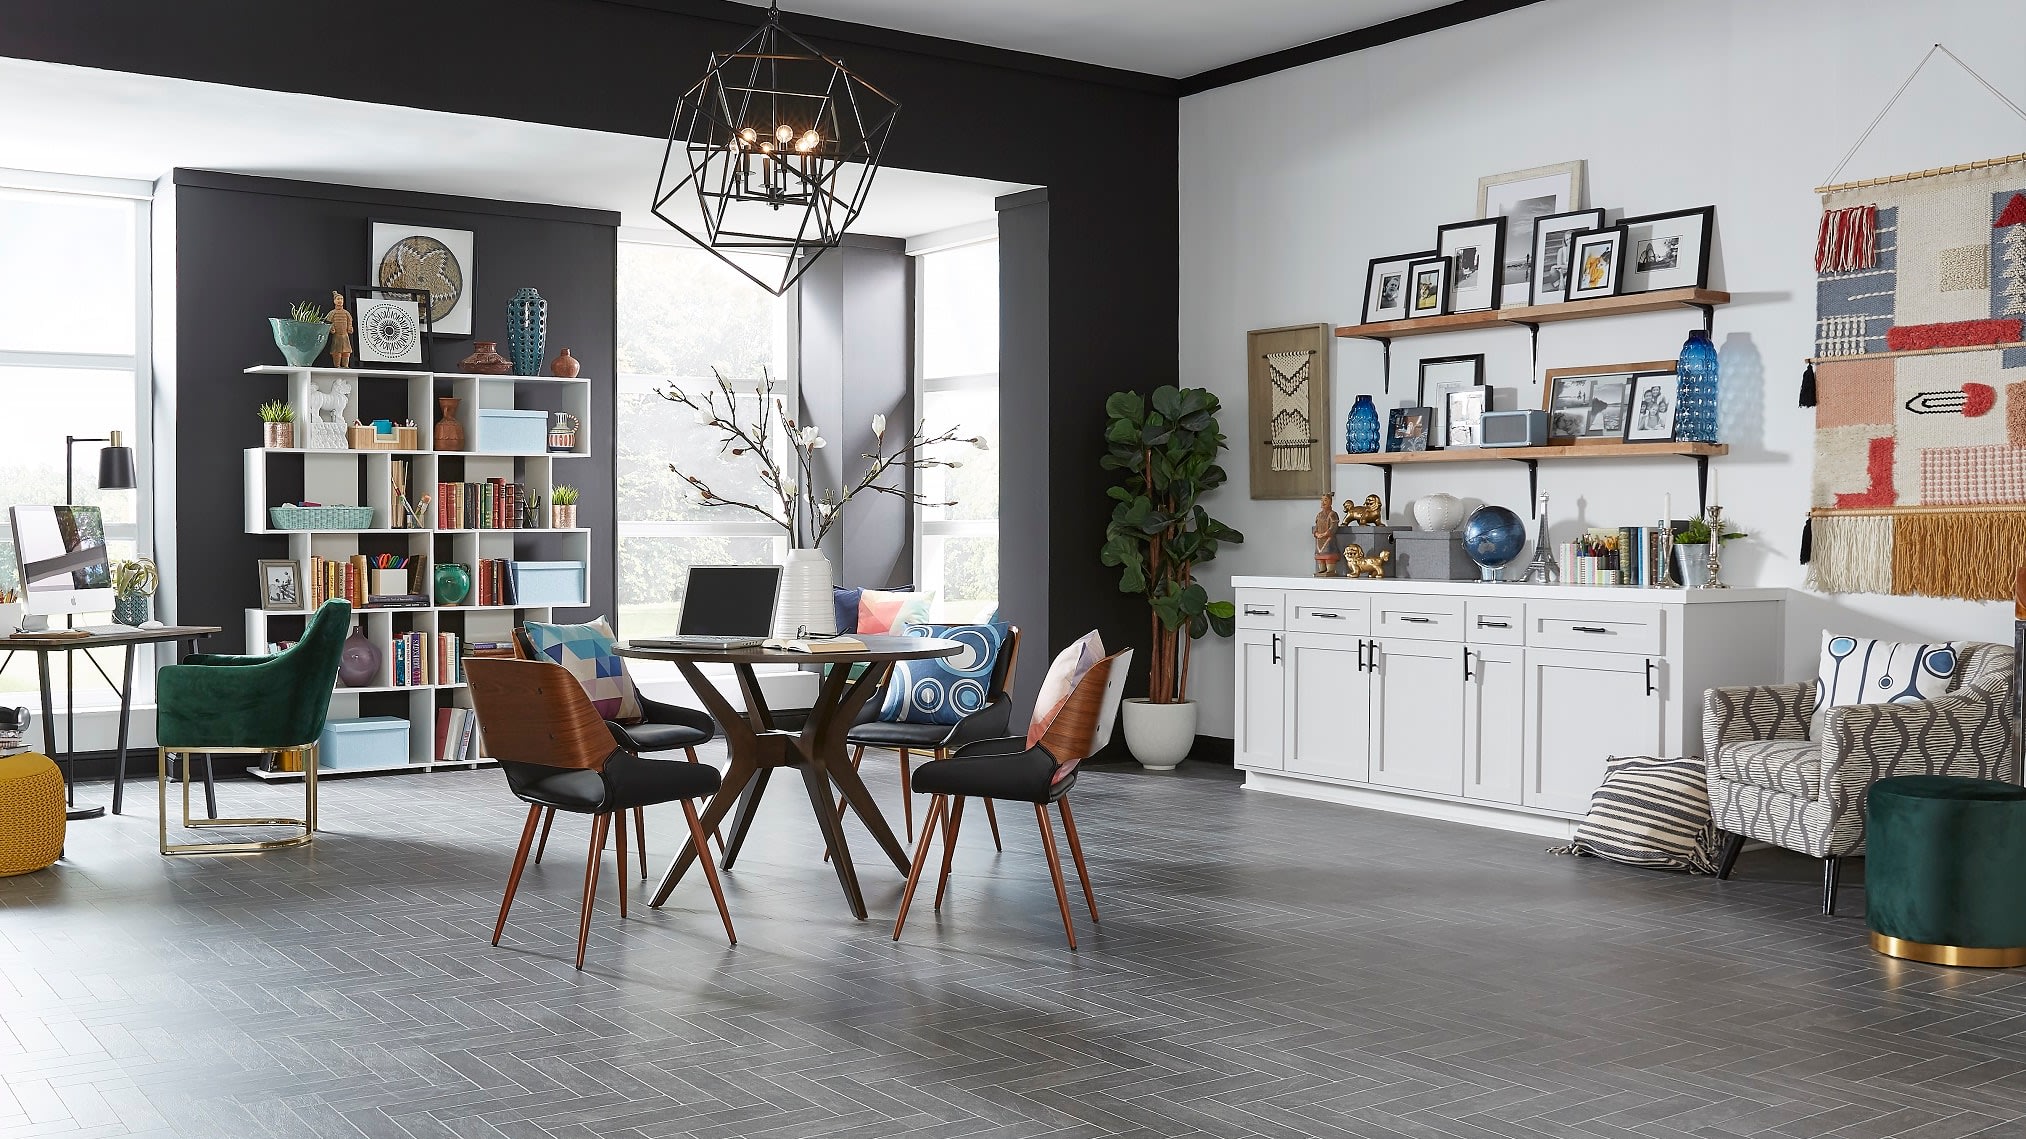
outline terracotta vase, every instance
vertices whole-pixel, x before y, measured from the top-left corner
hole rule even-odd
[[[554,376],[560,378],[576,378],[580,372],[580,362],[571,354],[571,350],[565,347],[551,364],[551,371]]]
[[[433,448],[438,451],[465,451],[466,435],[461,422],[456,418],[460,401],[457,397],[440,397],[438,401],[441,416],[433,428]]]
[[[496,351],[497,342],[479,340],[475,345],[475,351],[459,363],[459,370],[465,374],[504,375],[512,372],[512,362]]]

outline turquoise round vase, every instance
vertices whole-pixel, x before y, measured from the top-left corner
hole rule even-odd
[[[327,344],[331,329],[328,323],[296,321],[284,318],[269,318],[274,340],[289,366],[300,368],[312,366]]]
[[[535,288],[520,288],[510,299],[507,306],[507,320],[509,353],[514,374],[518,376],[537,376],[544,362],[547,303]]]
[[[1356,399],[1354,405],[1347,418],[1345,444],[1346,451],[1355,454],[1377,453],[1380,449],[1381,433],[1376,409],[1370,396],[1360,394]]]
[[[136,628],[150,619],[150,597],[142,594],[116,595],[113,613],[115,623]]]
[[[458,563],[439,563],[434,572],[434,586],[438,605],[456,605],[462,603],[470,593],[471,579],[468,568]]]

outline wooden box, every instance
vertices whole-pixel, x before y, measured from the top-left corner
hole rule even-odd
[[[348,429],[348,441],[352,450],[418,450],[418,427],[411,425],[395,425],[389,434],[379,434],[372,425],[354,423]]]

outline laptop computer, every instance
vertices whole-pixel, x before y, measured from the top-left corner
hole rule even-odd
[[[678,634],[670,638],[634,639],[631,644],[652,648],[729,649],[760,647],[771,631],[783,569],[777,566],[692,566],[688,571]]]

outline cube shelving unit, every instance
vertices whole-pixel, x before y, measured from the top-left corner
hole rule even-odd
[[[311,556],[335,559],[387,553],[419,557],[409,586],[435,601],[434,570],[440,562],[460,562],[475,573],[481,559],[583,562],[587,589],[592,569],[590,530],[549,528],[547,504],[554,486],[573,482],[567,468],[592,454],[589,379],[260,365],[245,372],[278,380],[299,416],[292,448],[248,448],[243,452],[246,533],[286,536],[306,594]],[[489,763],[479,739],[475,759],[440,763],[434,756],[435,716],[439,708],[472,706],[464,683],[395,685],[392,639],[404,632],[456,634],[461,644],[508,640],[521,620],[551,620],[555,606],[476,605],[476,580],[464,604],[359,609],[354,616],[383,657],[379,676],[367,686],[334,688],[329,714],[336,719],[378,714],[402,716],[410,722],[407,763],[346,771],[415,771]],[[446,528],[433,500],[425,529],[396,527],[391,487],[391,462],[407,461],[410,500],[436,494],[438,482],[482,482],[492,477],[522,483],[545,504],[533,528],[486,529]],[[574,449],[558,452],[438,451],[431,446],[439,398],[457,397],[468,448],[478,443],[478,409],[511,409],[569,413],[578,423]],[[417,449],[312,449],[303,415],[313,388],[322,394],[341,379],[350,386],[342,421],[407,420],[417,425]],[[372,507],[372,525],[353,529],[284,530],[272,527],[268,508],[302,500]],[[246,651],[259,655],[271,642],[298,638],[311,611],[255,608],[245,610]],[[300,779],[301,772],[254,772],[268,780]]]

